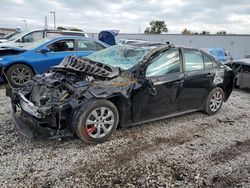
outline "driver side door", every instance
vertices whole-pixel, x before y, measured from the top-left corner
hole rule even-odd
[[[133,123],[136,123],[156,119],[175,113],[179,111],[180,95],[184,79],[184,75],[182,72],[182,62],[180,56],[180,52],[178,48],[172,48],[163,52],[156,57],[152,61],[149,65],[146,70],[146,80],[152,81],[152,84],[147,84],[134,91],[132,98],[132,103]],[[155,93],[149,92],[150,85],[155,88]]]

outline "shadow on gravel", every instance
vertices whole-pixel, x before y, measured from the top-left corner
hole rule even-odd
[[[248,140],[243,141],[245,142],[240,142],[238,141],[234,144],[236,145],[231,145],[231,146],[211,155],[211,160],[217,164],[221,163],[225,163],[231,160],[236,158],[236,157],[245,153],[250,152],[250,139]]]
[[[5,89],[7,85],[6,83],[0,83],[0,89]]]
[[[245,173],[250,171],[250,167],[246,167],[244,166],[240,168],[233,171],[229,174],[220,176],[221,175],[214,176],[212,180],[213,187],[218,188],[224,188],[224,187],[228,188],[239,187],[243,187],[242,185],[243,183],[247,183],[248,175],[248,173]]]
[[[243,92],[248,93],[250,93],[250,88],[240,88],[238,89],[234,89],[234,90]]]

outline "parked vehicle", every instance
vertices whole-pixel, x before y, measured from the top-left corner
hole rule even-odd
[[[249,58],[245,58],[245,59],[234,60],[233,63],[228,65],[229,66],[235,71],[237,75],[236,78],[236,84],[235,82],[236,87],[245,88],[250,88],[250,60]]]
[[[111,46],[116,44],[115,36],[116,38],[117,34],[118,36],[119,30],[103,30],[105,31],[101,31],[98,36],[98,39],[103,42]]]
[[[222,64],[203,50],[180,47],[175,47],[167,45],[154,48],[123,45],[115,45],[83,58],[72,56],[66,58],[57,66],[53,67],[49,73],[36,76],[21,89],[8,89],[7,94],[11,99],[14,115],[14,120],[17,127],[27,137],[54,138],[76,135],[86,143],[98,143],[106,141],[116,129],[118,125],[125,127],[178,115],[202,110],[210,115],[217,113],[221,107],[223,102],[227,101],[233,89],[234,72],[228,67]]]
[[[23,48],[7,47],[0,49],[0,66],[4,72],[5,77],[12,86],[17,87],[21,87],[26,83],[36,74],[41,74],[49,70],[53,66],[57,65],[62,61],[64,57],[71,55],[80,56],[86,56],[96,51],[106,48],[108,45],[100,41],[89,38],[79,37],[75,36],[65,36],[52,39],[43,39],[30,44],[25,44]]]
[[[118,44],[126,44],[131,45],[141,43],[149,43],[149,41],[143,40],[139,40],[133,39],[135,40],[129,39],[120,39],[119,41],[118,39]]]
[[[208,51],[207,52],[211,54],[224,64],[228,62],[231,57],[231,55],[228,50],[220,48],[209,48],[204,50]]]
[[[19,47],[23,47],[25,43],[31,43],[40,40],[44,38],[52,38],[60,36],[78,36],[87,37],[87,34],[83,32],[74,31],[60,30],[53,30],[41,29],[39,30],[25,31],[15,35],[8,39],[8,41],[0,43],[0,47],[3,46],[10,46]]]
[[[21,31],[22,30],[18,30],[14,32],[4,36],[0,38],[0,43],[6,42],[12,37],[20,33]]]

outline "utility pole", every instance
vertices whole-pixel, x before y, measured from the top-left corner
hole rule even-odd
[[[44,28],[47,29],[48,28],[47,21],[47,16],[44,17],[45,24]]]
[[[56,18],[55,11],[50,11],[51,14],[53,14],[54,20],[54,28],[56,31]]]
[[[21,21],[24,21],[25,27],[27,32],[27,22],[25,19]]]

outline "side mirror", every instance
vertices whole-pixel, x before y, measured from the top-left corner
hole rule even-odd
[[[41,49],[40,52],[40,53],[44,53],[43,54],[48,52],[52,52],[51,51],[49,47],[45,47]]]

